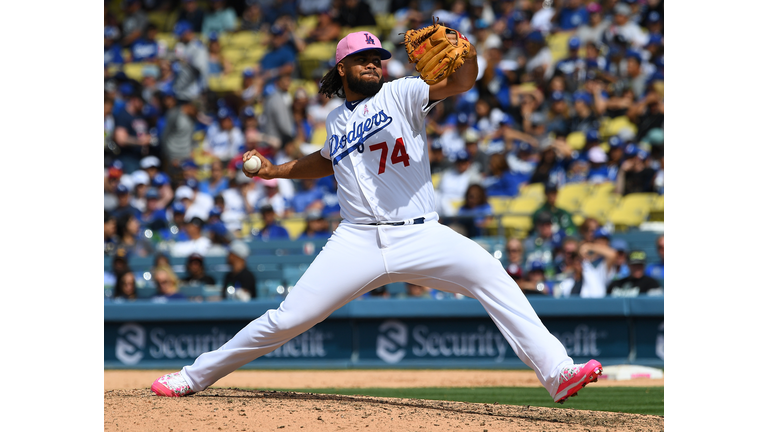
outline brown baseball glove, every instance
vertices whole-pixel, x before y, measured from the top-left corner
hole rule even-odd
[[[470,44],[466,37],[456,30],[438,24],[435,18],[432,25],[418,30],[410,30],[405,33],[404,42],[410,63],[415,63],[417,70],[424,81],[431,86],[445,79],[462,66],[470,50]],[[452,34],[456,35],[456,43],[452,42],[447,36]]]

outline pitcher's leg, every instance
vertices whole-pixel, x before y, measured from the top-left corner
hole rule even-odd
[[[516,283],[506,272],[500,262],[475,242],[442,225],[427,223],[421,231],[414,229],[410,240],[394,242],[397,246],[385,252],[385,258],[393,269],[413,281],[418,280],[427,286],[446,291],[459,293],[478,299],[520,359],[535,371],[539,379],[553,397],[557,390],[560,371],[566,366],[573,364],[562,343],[547,330]],[[402,249],[413,249],[405,253]]]
[[[388,282],[380,252],[376,245],[375,232],[371,238],[364,230],[345,230],[339,228],[327,245],[320,253],[278,308],[267,312],[247,325],[230,340],[217,350],[201,354],[191,366],[184,367],[181,372],[193,391],[199,392],[240,367],[276,349],[329,316],[332,312],[363,293]]]

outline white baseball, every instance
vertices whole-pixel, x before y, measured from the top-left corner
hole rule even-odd
[[[256,172],[260,169],[262,164],[260,159],[256,156],[253,156],[243,164],[246,171],[251,172]]]

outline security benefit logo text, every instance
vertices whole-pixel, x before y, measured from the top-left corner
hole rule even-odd
[[[480,325],[475,329],[463,332],[457,331],[435,331],[424,325],[416,325],[411,329],[405,324],[398,320],[387,320],[378,327],[379,333],[377,338],[376,351],[377,356],[384,361],[391,364],[397,363],[410,354],[418,358],[431,357],[489,357],[498,362],[503,361],[509,345],[496,328]]]

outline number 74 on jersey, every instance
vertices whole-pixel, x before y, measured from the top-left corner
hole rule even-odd
[[[401,163],[406,167],[408,167],[410,163],[409,158],[404,144],[403,137],[397,139],[392,150],[391,156],[390,157],[388,142],[382,142],[368,146],[370,151],[381,151],[380,157],[378,174],[383,174],[386,169],[388,159],[392,165],[399,163]]]

